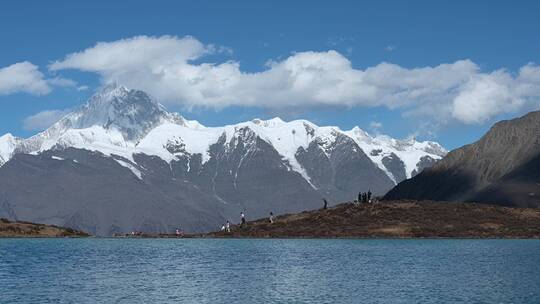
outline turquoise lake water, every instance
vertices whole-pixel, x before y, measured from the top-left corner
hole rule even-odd
[[[0,303],[232,303],[236,304],[267,303],[540,303],[540,241],[536,240],[246,240],[192,239],[0,239]]]

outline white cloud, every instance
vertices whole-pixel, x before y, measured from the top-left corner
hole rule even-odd
[[[44,78],[44,76],[39,70],[37,66],[29,62],[26,61],[18,63],[0,69],[0,95],[5,95],[22,92],[38,95],[48,94],[51,90],[50,86]]]
[[[129,39],[125,39],[112,42],[102,42],[97,44],[93,47],[77,53],[70,54],[63,60],[52,63],[49,67],[53,71],[62,69],[71,68],[86,71],[105,73],[116,73],[137,68],[144,68],[159,67],[163,69],[168,64],[174,65],[198,58],[206,53],[210,52],[216,48],[212,45],[206,46],[194,38],[190,37],[180,38],[169,36],[156,37],[139,36]],[[157,69],[154,73],[160,73]]]
[[[179,38],[172,36],[155,37],[139,36],[134,38],[101,43],[77,53],[70,54],[64,59],[50,64],[50,70],[75,69],[98,73],[104,82],[116,81],[130,87],[146,90],[163,102],[171,104],[180,104],[188,108],[197,107],[221,108],[231,106],[246,106],[279,109],[297,107],[335,106],[340,107],[369,107],[382,106],[392,109],[398,109],[407,115],[428,116],[439,121],[457,120],[464,123],[481,123],[499,114],[518,110],[526,104],[537,103],[540,96],[540,67],[530,64],[522,68],[516,77],[504,70],[485,73],[471,60],[463,60],[431,67],[407,68],[384,62],[364,70],[355,68],[347,58],[336,51],[295,53],[282,60],[270,61],[263,71],[250,73],[242,71],[238,62],[228,61],[217,63],[202,62],[205,55],[220,51],[219,47],[204,44],[192,37]]]
[[[371,129],[376,130],[381,129],[383,126],[384,125],[380,122],[375,121],[371,121],[369,126],[370,126]]]
[[[54,77],[56,78],[47,79],[47,83],[53,86],[64,87],[77,87],[77,82],[73,80],[60,77]]]
[[[23,124],[23,129],[31,131],[41,131],[46,129],[56,122],[61,118],[69,112],[66,110],[46,110],[33,115],[28,117],[24,119]]]
[[[8,95],[18,93],[27,93],[35,95],[45,95],[50,93],[54,87],[77,87],[77,82],[73,80],[57,76],[52,78],[47,78],[43,73],[39,71],[39,67],[27,61],[23,61],[0,69],[0,95]]]
[[[453,110],[452,115],[465,123],[482,123],[494,116],[501,113],[516,111],[522,106],[524,101],[519,94],[513,92],[515,87],[514,82],[510,75],[501,71],[498,71],[488,75],[476,75],[468,82],[463,87],[453,101]]]

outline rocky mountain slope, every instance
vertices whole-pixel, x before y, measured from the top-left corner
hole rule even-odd
[[[107,235],[135,230],[150,232],[168,232],[180,227],[187,231],[205,231],[214,228],[228,219],[235,219],[241,210],[252,216],[259,216],[272,211],[278,214],[316,208],[324,196],[334,201],[350,199],[362,190],[382,194],[405,178],[412,176],[442,157],[446,152],[440,145],[430,142],[402,141],[383,136],[373,137],[358,128],[345,132],[336,127],[320,127],[306,120],[285,122],[278,118],[252,121],[221,127],[207,127],[167,111],[144,92],[113,85],[95,94],[85,105],[64,117],[48,129],[27,139],[16,138],[8,134],[0,137],[0,216],[79,228],[94,234]]]
[[[435,165],[409,180],[403,181],[385,195],[385,199],[423,199],[469,201],[492,203],[511,206],[530,207],[540,207],[540,111],[530,113],[520,118],[496,123],[479,141],[450,152],[440,161]]]

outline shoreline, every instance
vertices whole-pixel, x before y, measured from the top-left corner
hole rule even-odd
[[[103,239],[125,239],[138,240],[152,239],[175,240],[244,240],[540,240],[540,237],[161,237],[157,236],[137,237],[117,237],[107,236],[103,237],[95,236],[90,236],[86,237],[82,236],[1,236],[0,240],[5,239]]]
[[[373,239],[402,240],[432,239],[448,240],[453,239],[470,239],[474,240],[485,239],[540,239],[540,208],[519,208],[471,203],[421,201],[403,200],[360,204],[352,202],[346,202],[329,208],[275,216],[273,224],[266,218],[249,221],[244,228],[237,224],[231,225],[231,232],[219,231],[204,233],[186,233],[182,235],[145,233],[137,235],[125,234],[113,236],[96,236],[69,228],[25,222],[11,222],[4,219],[0,222],[0,238],[92,238],[115,239],[285,239],[352,239],[369,240]]]

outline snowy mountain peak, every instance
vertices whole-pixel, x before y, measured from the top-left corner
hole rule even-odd
[[[126,96],[129,92],[130,90],[126,87],[115,82],[114,82],[104,86],[100,91],[93,95],[96,97],[101,96],[103,100],[104,99],[109,99],[112,97],[119,97]]]
[[[77,110],[67,115],[54,125],[52,129],[62,132],[71,129],[83,129],[98,126],[108,130],[114,129],[120,132],[126,141],[138,141],[153,128],[162,123],[166,122],[184,125],[184,120],[180,115],[168,113],[161,105],[152,99],[149,95],[142,91],[129,89],[123,86],[116,84],[111,84],[106,86],[100,91],[91,97],[86,104]]]
[[[252,122],[257,125],[259,125],[263,127],[272,127],[281,126],[287,123],[281,119],[282,118],[276,117],[268,120],[257,119],[259,118],[252,120]]]
[[[364,141],[372,141],[373,139],[373,137],[368,133],[362,129],[357,126],[354,127],[354,128],[349,131],[353,136]]]
[[[16,137],[9,133],[6,134],[0,137],[0,166],[5,162],[10,159],[20,141],[20,139]]]

